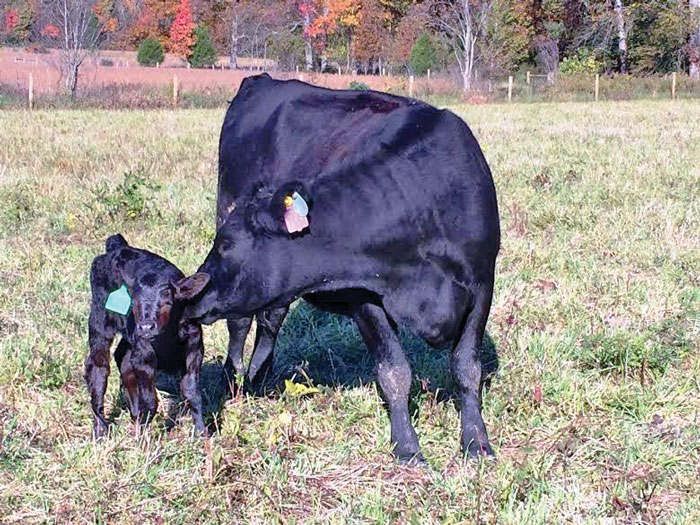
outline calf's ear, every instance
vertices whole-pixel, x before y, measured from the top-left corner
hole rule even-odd
[[[135,280],[132,275],[131,275],[123,269],[120,272],[123,281],[126,285],[128,289],[130,294],[133,294],[133,289],[135,284]]]
[[[192,299],[198,295],[206,286],[210,280],[209,274],[203,273],[200,272],[188,277],[183,278],[173,283],[174,293],[174,298],[177,300],[187,300]]]

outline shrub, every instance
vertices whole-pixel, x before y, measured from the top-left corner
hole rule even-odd
[[[425,75],[429,69],[433,68],[434,64],[436,61],[436,51],[429,34],[427,32],[423,32],[418,38],[412,48],[409,60],[410,67],[415,74],[421,76]]]
[[[164,60],[164,54],[163,47],[160,42],[156,39],[149,37],[142,42],[138,50],[137,56],[137,60],[140,65],[152,67],[163,62]]]
[[[29,53],[36,54],[48,54],[50,51],[45,47],[41,44],[36,42],[32,42],[25,46],[25,51]]]
[[[348,88],[350,90],[365,91],[370,90],[370,87],[366,84],[362,82],[356,81],[351,81]]]
[[[207,29],[202,26],[197,26],[194,31],[195,42],[192,48],[192,54],[187,58],[191,66],[197,68],[209,67],[216,63],[217,57],[216,49]]]
[[[105,185],[98,186],[95,193],[100,206],[99,212],[103,211],[112,218],[119,218],[131,220],[148,217],[153,211],[154,192],[160,188],[157,184],[149,181],[143,168],[135,171],[125,172],[123,180],[115,189]]]
[[[575,55],[564,58],[560,64],[559,70],[562,74],[581,73],[595,73],[600,71],[601,66],[592,53],[585,49],[579,49]]]

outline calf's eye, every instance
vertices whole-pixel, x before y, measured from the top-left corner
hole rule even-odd
[[[219,245],[218,250],[221,256],[223,256],[229,252],[233,249],[233,244],[232,242],[227,240],[222,240]]]

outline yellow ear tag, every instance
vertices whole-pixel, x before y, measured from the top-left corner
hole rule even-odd
[[[286,208],[288,208],[292,206],[294,202],[294,200],[292,196],[288,195],[289,196],[285,196],[284,200],[284,204]]]

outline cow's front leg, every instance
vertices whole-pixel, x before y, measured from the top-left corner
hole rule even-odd
[[[243,352],[245,341],[249,332],[253,318],[251,317],[233,318],[227,319],[227,325],[229,333],[228,354],[224,366],[224,381],[232,390],[235,383],[235,379],[236,375],[245,376],[245,367],[243,361]]]
[[[93,437],[100,438],[107,432],[108,426],[104,411],[104,398],[110,372],[110,350],[113,338],[106,336],[90,324],[89,329],[89,341],[90,351],[84,365],[85,378],[90,395],[93,414]]]
[[[204,352],[202,337],[202,331],[201,326],[187,323],[182,329],[185,342],[185,362],[186,364],[185,373],[182,378],[180,384],[181,393],[188,403],[190,408],[196,433],[207,436],[207,430],[203,418],[203,410],[201,380],[201,371]]]
[[[288,312],[289,306],[286,307],[265,311],[258,315],[256,318],[257,327],[255,344],[248,370],[247,379],[252,383],[257,379],[257,384],[262,382],[273,361],[273,352],[277,337],[282,324]]]
[[[401,345],[395,328],[389,320],[383,308],[369,303],[358,308],[353,315],[364,341],[374,356],[377,366],[377,379],[388,405],[391,424],[391,438],[394,454],[401,463],[424,463],[416,433],[411,421],[408,409],[408,399],[412,378],[410,366]]]

